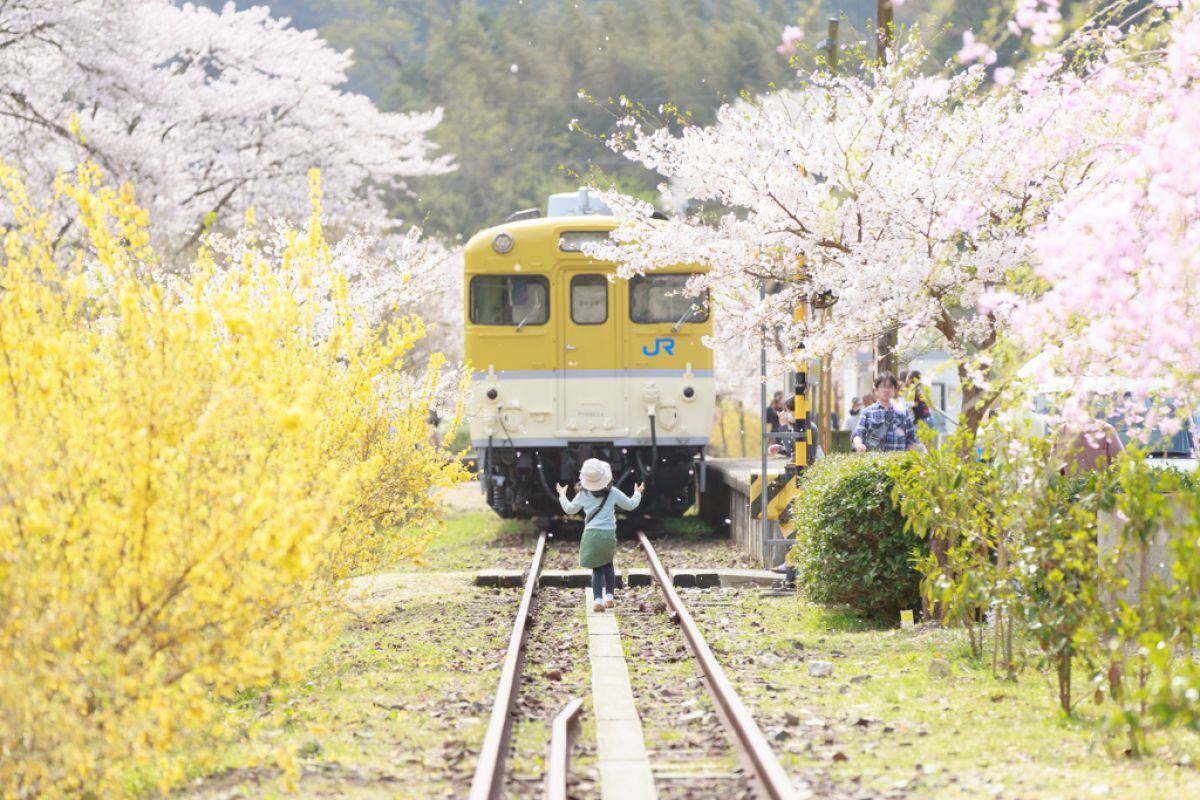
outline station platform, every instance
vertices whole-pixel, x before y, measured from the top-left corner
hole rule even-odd
[[[740,550],[756,559],[762,567],[769,569],[782,562],[794,540],[783,538],[777,521],[766,520],[765,537],[763,521],[751,518],[750,484],[752,475],[758,475],[762,469],[760,459],[718,459],[707,459],[704,490],[700,495],[700,516],[718,533],[726,533]],[[769,457],[767,463],[768,481],[783,474],[788,462],[783,458]]]

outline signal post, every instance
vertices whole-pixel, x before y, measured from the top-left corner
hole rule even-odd
[[[798,493],[803,472],[811,462],[812,447],[815,443],[812,433],[811,408],[809,395],[808,364],[803,343],[799,343],[794,352],[792,383],[794,398],[793,445],[793,459],[785,466],[783,475],[773,481],[767,479],[767,451],[769,442],[783,434],[770,435],[766,428],[766,357],[764,340],[762,355],[762,412],[763,416],[762,459],[761,471],[758,476],[751,476],[751,517],[761,521],[761,540],[766,558],[768,544],[783,543],[791,538],[793,530],[790,520],[790,504]],[[807,297],[793,309],[793,318],[797,323],[806,322],[808,311]],[[772,519],[778,521],[783,538],[774,540],[768,537],[769,523]],[[803,281],[805,261],[802,256],[798,263],[797,278]],[[773,562],[775,550],[770,551]],[[773,567],[776,563],[768,563],[767,567]]]

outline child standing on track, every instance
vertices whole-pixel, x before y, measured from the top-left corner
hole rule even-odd
[[[592,583],[595,612],[614,607],[615,575],[613,560],[616,550],[616,527],[615,508],[631,511],[639,505],[644,484],[636,484],[631,498],[613,485],[611,467],[607,462],[593,458],[585,460],[580,472],[580,488],[573,500],[568,501],[566,495],[568,487],[562,484],[556,485],[563,511],[569,515],[585,511],[584,531],[580,546],[580,565],[593,571]]]

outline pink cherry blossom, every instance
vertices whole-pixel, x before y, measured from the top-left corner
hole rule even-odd
[[[985,43],[977,40],[973,33],[969,30],[962,33],[963,45],[956,55],[961,65],[969,65],[978,61],[988,65],[995,63],[998,55]]]
[[[780,55],[789,56],[794,53],[799,43],[804,37],[803,30],[796,26],[786,26],[782,33],[782,44],[777,47],[777,51]]]
[[[1195,398],[1200,390],[1200,306],[1196,291],[1200,276],[1200,157],[1195,142],[1200,140],[1200,17],[1194,2],[1185,0],[1171,21],[1165,56],[1158,59],[1112,59],[1070,90],[1068,99],[1073,116],[1086,114],[1107,121],[1093,149],[1094,161],[1087,180],[1065,195],[1033,239],[1036,271],[1050,289],[1015,313],[1014,327],[1031,351],[1053,344],[1062,350],[1056,369],[1067,375],[1119,374],[1144,391]],[[1063,129],[1051,142],[1069,148],[1071,137]]]

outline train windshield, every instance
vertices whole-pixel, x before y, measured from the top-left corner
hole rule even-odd
[[[686,284],[692,274],[658,274],[633,277],[630,283],[630,319],[636,323],[693,323],[706,321],[708,317],[707,301],[700,297],[690,297],[685,295]]]
[[[579,325],[601,324],[607,321],[608,313],[608,281],[604,275],[582,275],[571,278],[571,313],[572,321]]]
[[[549,314],[549,288],[547,279],[542,276],[521,276],[485,275],[472,278],[470,284],[470,321],[475,324],[490,325],[541,325],[547,322]]]

